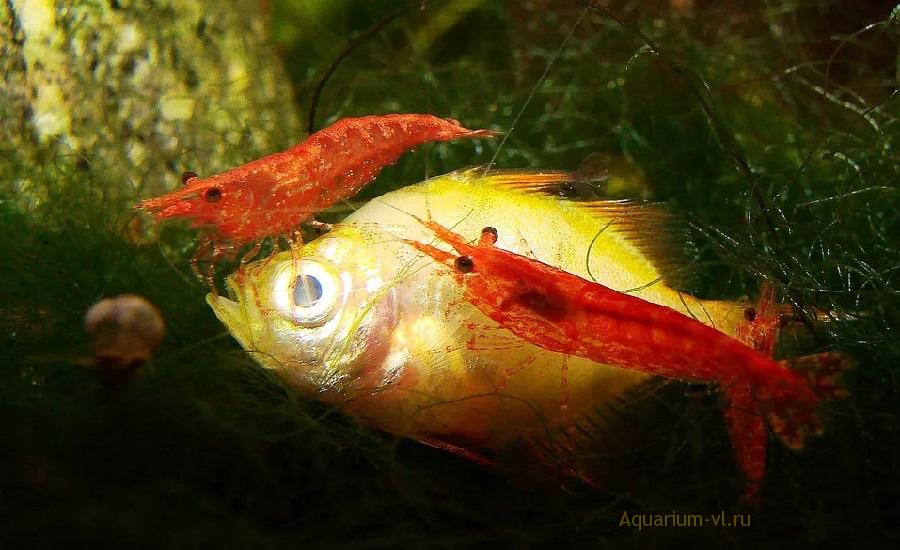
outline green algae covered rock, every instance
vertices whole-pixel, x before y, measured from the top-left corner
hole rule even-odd
[[[161,0],[138,2],[120,0],[73,3],[48,0],[14,0],[0,4],[0,71],[5,77],[0,93],[0,191],[23,205],[38,206],[51,192],[36,173],[50,168],[59,175],[87,171],[73,181],[91,181],[106,201],[130,201],[138,194],[155,195],[179,183],[178,174],[187,169],[208,174],[285,147],[302,139],[293,107],[290,89],[267,38],[266,19],[255,1],[237,0],[204,3]]]

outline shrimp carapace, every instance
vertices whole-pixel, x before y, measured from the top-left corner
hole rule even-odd
[[[607,287],[535,260],[496,247],[497,230],[486,226],[475,244],[440,224],[412,216],[455,250],[456,254],[419,241],[403,241],[451,269],[464,291],[465,298],[483,313],[520,338],[548,350],[590,359],[598,363],[671,378],[720,384],[727,398],[726,417],[738,464],[748,481],[744,497],[751,500],[755,498],[764,474],[766,438],[763,417],[767,418],[774,433],[790,448],[801,448],[809,436],[821,433],[821,424],[817,410],[821,399],[841,395],[833,377],[850,365],[842,354],[828,353],[780,362],[707,325],[677,311]],[[795,364],[805,366],[801,373],[788,367]]]

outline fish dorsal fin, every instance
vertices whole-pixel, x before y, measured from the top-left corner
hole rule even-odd
[[[687,225],[663,203],[658,203],[625,199],[605,199],[598,194],[593,183],[576,177],[572,172],[560,171],[528,171],[500,170],[484,172],[484,168],[477,168],[466,174],[470,177],[483,177],[496,185],[524,193],[534,193],[550,196],[576,206],[588,213],[604,220],[639,250],[654,266],[668,285],[678,288],[686,288],[690,285],[691,277],[688,260],[694,250]]]
[[[627,238],[654,265],[668,285],[675,288],[686,289],[690,288],[693,274],[688,265],[690,258],[695,251],[690,232],[686,224],[663,203],[645,202],[620,199],[616,200],[595,200],[579,205],[597,215],[610,220],[611,226],[616,228],[617,232]]]

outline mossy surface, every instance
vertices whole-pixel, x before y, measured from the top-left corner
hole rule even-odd
[[[32,29],[16,14],[20,1],[0,5],[1,66],[4,72],[0,153],[0,340],[4,359],[0,372],[0,547],[87,545],[137,547],[432,546],[542,545],[569,542],[593,546],[721,545],[790,547],[838,544],[880,548],[900,541],[900,404],[900,260],[898,28],[893,4],[802,0],[770,2],[611,2],[608,8],[630,28],[580,2],[447,1],[407,4],[400,2],[272,2],[270,12],[245,3],[211,4],[186,15],[162,4],[93,3],[58,14],[58,28],[92,29],[90,41],[73,31],[53,47],[85,49],[61,62],[68,130],[44,135],[34,122],[34,68],[23,55]],[[772,441],[762,507],[751,511],[751,527],[633,528],[619,526],[622,514],[745,512],[735,501],[740,488],[716,396],[674,382],[609,418],[586,423],[597,441],[626,435],[603,429],[615,423],[641,435],[635,448],[619,456],[584,450],[616,475],[600,490],[570,482],[533,484],[373,430],[289,390],[242,353],[210,312],[188,266],[195,234],[175,223],[147,232],[132,217],[129,206],[143,194],[176,185],[180,170],[216,171],[300,141],[315,88],[340,51],[383,22],[352,50],[320,92],[315,129],[346,116],[388,112],[427,112],[457,118],[468,127],[505,129],[505,141],[426,145],[383,172],[362,199],[450,170],[494,160],[497,167],[577,168],[587,158],[610,173],[609,193],[665,200],[689,220],[697,247],[692,291],[707,297],[754,296],[764,279],[811,316],[813,308],[857,316],[856,321],[819,324],[785,340],[783,353],[841,350],[854,356],[858,367],[845,378],[851,397],[830,404],[827,433],[797,454]],[[88,351],[81,326],[84,313],[97,299],[125,292],[143,294],[161,309],[169,329],[161,350],[135,379],[109,384],[82,363]],[[136,67],[153,52],[172,52],[156,87],[108,86],[103,74]],[[170,15],[138,26],[146,36],[130,53],[137,64],[122,63],[120,26],[84,23],[91,8],[99,16],[141,20],[145,9]],[[252,50],[252,85],[230,92],[221,60]],[[162,98],[173,86],[197,102],[192,118],[168,122]],[[231,40],[196,43],[200,15],[222,22],[203,31]],[[150,151],[135,162],[133,143],[142,143]],[[227,124],[208,115],[218,106],[228,113]],[[206,68],[188,76],[184,64]]]
[[[74,168],[101,173],[111,184],[95,191],[108,200],[132,198],[137,190],[153,195],[172,188],[184,169],[211,174],[303,139],[292,107],[290,88],[266,31],[267,14],[256,9],[253,1],[237,0],[207,3],[160,0],[132,2],[128,0],[77,2],[32,0],[4,2],[0,7],[0,67],[5,81],[0,93],[0,126],[2,162],[14,160],[27,166],[55,164],[61,169]],[[5,178],[0,189],[28,206],[46,199],[45,181],[22,170],[11,182]]]

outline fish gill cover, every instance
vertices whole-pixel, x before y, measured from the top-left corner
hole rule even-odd
[[[264,547],[332,542],[353,546],[585,543],[633,545],[685,542],[744,544],[897,543],[898,537],[900,398],[898,153],[898,8],[888,2],[805,0],[750,2],[659,1],[655,2],[343,1],[209,3],[195,9],[160,0],[147,3],[114,2],[68,7],[50,2],[6,2],[0,9],[0,137],[0,322],[4,360],[0,370],[0,539],[41,546],[112,542],[129,546],[191,547],[211,542]],[[178,184],[180,172],[215,173],[302,140],[301,126],[317,129],[341,117],[389,112],[429,112],[508,132],[502,141],[424,147],[383,172],[364,198],[457,168],[490,161],[499,167],[582,168],[610,194],[666,201],[687,218],[696,244],[691,291],[706,297],[754,296],[766,280],[809,321],[816,309],[854,320],[812,323],[782,345],[810,351],[837,349],[852,354],[859,365],[846,379],[850,397],[831,406],[827,432],[800,455],[773,445],[762,507],[752,511],[752,526],[640,529],[621,525],[622,514],[731,514],[740,485],[716,401],[684,384],[671,383],[619,412],[622,418],[588,418],[585,454],[630,474],[599,489],[566,482],[529,485],[435,450],[385,436],[291,392],[243,353],[212,315],[188,266],[196,234],[175,224],[155,229],[130,213],[131,203]],[[98,300],[125,292],[144,295],[161,309],[168,332],[154,359],[129,380],[106,381],[85,364],[84,312]],[[644,433],[632,449],[596,450],[589,445],[626,433]]]

